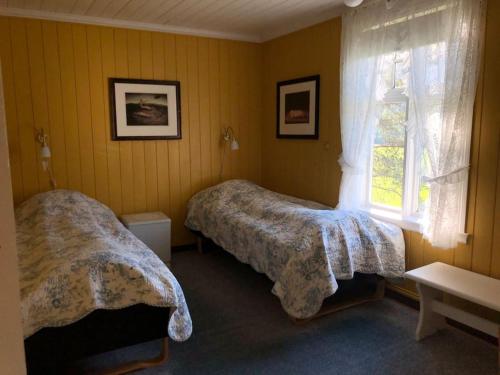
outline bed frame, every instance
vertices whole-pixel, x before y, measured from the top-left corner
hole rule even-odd
[[[297,324],[302,324],[326,315],[365,303],[379,300],[383,298],[385,293],[385,280],[381,277],[375,274],[369,274],[355,273],[353,279],[349,280],[337,280],[338,288],[334,295],[324,300],[322,307],[318,313],[311,317],[306,319],[298,319],[290,316],[290,319]]]
[[[322,307],[318,313],[311,317],[306,319],[299,319],[289,316],[292,321],[297,324],[302,324],[312,320],[344,309],[368,302],[376,301],[382,299],[385,294],[385,279],[375,274],[369,274],[355,273],[353,280],[337,280],[339,288],[334,295],[324,300]],[[196,236],[197,240],[197,248],[198,252],[203,253],[205,244],[210,244],[210,247],[222,248],[205,236],[200,232],[192,231]]]
[[[162,339],[162,347],[158,356],[154,358],[126,363],[112,369],[106,370],[103,374],[120,374],[144,368],[156,366],[166,361],[168,357],[168,334],[169,308],[148,306],[144,304],[139,304],[117,310],[97,310],[78,321],[66,326],[54,328],[44,328],[25,340],[26,360],[29,374],[44,374],[65,373],[69,365],[73,362],[86,357],[153,340]]]

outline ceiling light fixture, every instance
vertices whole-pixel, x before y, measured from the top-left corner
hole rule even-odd
[[[349,7],[356,7],[360,5],[363,1],[364,0],[344,0],[344,4]]]

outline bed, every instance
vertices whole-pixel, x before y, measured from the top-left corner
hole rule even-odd
[[[402,232],[399,227],[378,221],[361,212],[336,210],[321,204],[275,193],[246,180],[230,180],[204,190],[194,195],[189,202],[185,225],[191,230],[202,234],[233,255],[241,262],[251,265],[256,271],[266,274],[274,283],[272,291],[279,299],[286,313],[295,319],[308,319],[319,314],[324,300],[334,295],[339,287],[339,282],[352,279],[358,274],[377,275],[384,278],[398,278],[403,275],[405,267],[405,250]]]
[[[120,370],[128,371],[157,363],[166,358],[167,336],[176,341],[188,340],[192,331],[192,323],[183,292],[177,280],[167,267],[156,255],[124,227],[109,208],[79,192],[64,190],[56,190],[35,195],[16,208],[17,241],[19,258],[21,294],[21,308],[28,368],[31,373],[47,373],[48,369],[90,355],[163,337],[163,347],[160,357],[150,361],[123,365]]]

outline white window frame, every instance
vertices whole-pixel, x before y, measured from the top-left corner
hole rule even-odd
[[[373,159],[373,139],[371,145],[371,149],[366,176],[367,180],[366,185],[365,200],[363,209],[375,218],[393,223],[404,229],[421,232],[421,215],[418,214],[418,195],[420,184],[420,179],[416,157],[416,149],[413,141],[405,135],[405,154],[403,194],[401,209],[389,206],[373,203],[371,202]]]
[[[365,199],[362,209],[374,218],[395,224],[406,230],[422,233],[422,228],[421,224],[422,216],[418,211],[419,205],[419,197],[420,183],[422,176],[420,168],[420,162],[417,157],[418,151],[414,140],[410,138],[405,133],[405,154],[403,194],[402,208],[400,209],[371,202],[373,150],[374,139],[371,140],[371,149],[366,176],[367,180],[365,186],[366,186]],[[460,225],[463,231],[460,235],[459,242],[466,244],[469,236],[466,232],[466,220],[468,189],[468,179],[463,185],[460,201],[460,216],[462,221]],[[470,153],[471,141],[466,144],[466,148],[465,162],[468,164],[470,159]],[[408,103],[406,108],[408,113],[410,109]]]
[[[373,161],[374,133],[371,142],[371,149],[366,176],[367,180],[365,185],[366,189],[363,209],[375,218],[387,221],[396,224],[404,229],[421,232],[421,216],[418,212],[419,193],[421,177],[419,162],[416,156],[417,152],[415,141],[408,137],[405,131],[403,183],[402,209],[371,202]],[[407,98],[406,105],[407,120],[408,122],[409,102]]]

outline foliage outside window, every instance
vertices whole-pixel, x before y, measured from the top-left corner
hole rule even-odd
[[[382,211],[394,212],[406,217],[417,219],[424,209],[429,197],[429,185],[423,177],[429,173],[429,160],[423,148],[408,138],[410,118],[409,98],[410,94],[409,71],[411,66],[410,51],[406,50],[387,54],[381,57],[381,65],[377,82],[379,114],[372,145],[368,190],[366,200],[370,206]],[[430,69],[427,79],[435,79],[435,109],[436,121],[439,121],[440,104],[439,95],[445,84],[437,80],[438,75],[432,73],[432,69],[438,69],[441,63],[443,45],[437,43],[425,47],[435,63]]]

